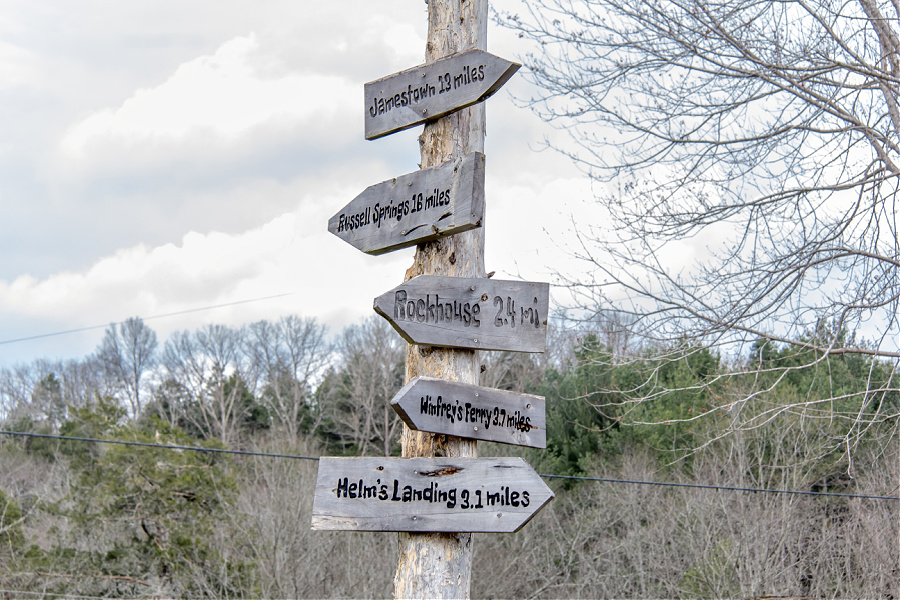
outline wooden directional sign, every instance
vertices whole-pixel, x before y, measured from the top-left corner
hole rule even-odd
[[[481,226],[484,212],[484,154],[472,153],[457,161],[448,161],[436,167],[421,170],[374,185],[369,187],[329,220],[329,231],[364,252],[376,255],[447,236]]]
[[[365,84],[365,139],[375,139],[435,119],[484,100],[493,94],[522,66],[479,50],[469,50],[409,69],[369,83]]]
[[[322,457],[319,462],[312,514],[312,529],[326,530],[437,532],[513,532],[519,529],[553,498],[554,494],[523,459],[516,457],[494,458],[340,458]]]
[[[546,448],[545,397],[489,388],[421,376],[413,379],[399,391],[391,401],[391,405],[409,427],[418,430],[510,444],[540,448]]]
[[[420,275],[376,298],[374,302],[374,310],[387,319],[396,330],[411,344],[489,350],[503,350],[527,352],[545,352],[549,302],[549,284],[474,278],[464,278],[428,275]]]

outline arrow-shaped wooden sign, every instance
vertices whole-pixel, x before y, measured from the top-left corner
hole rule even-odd
[[[391,324],[409,343],[443,347],[530,352],[545,352],[549,302],[549,284],[476,278],[464,278],[428,275],[420,275],[374,299],[374,310],[387,319]]]
[[[546,448],[546,425],[544,397],[419,376],[407,383],[392,399],[391,405],[411,429],[488,441],[540,448]]]
[[[321,530],[392,531],[423,532],[513,532],[518,530],[554,497],[553,492],[523,459],[516,457],[494,458],[344,458],[322,457],[319,462],[312,514],[312,528]]]
[[[476,49],[459,53],[394,74],[365,84],[365,139],[375,139],[435,119],[484,100],[496,92],[519,69],[521,65]]]
[[[457,161],[449,161],[435,167],[421,170],[368,187],[328,221],[329,231],[364,252],[376,255],[454,234],[481,226],[484,212],[484,154],[472,153]]]

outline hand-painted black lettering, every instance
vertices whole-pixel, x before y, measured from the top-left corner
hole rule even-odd
[[[406,309],[407,292],[404,290],[399,290],[395,292],[394,315],[394,320],[406,320]]]
[[[416,309],[415,314],[417,322],[424,322],[426,314],[426,305],[424,299],[419,298],[416,302]]]
[[[499,309],[496,316],[495,315],[494,325],[498,327],[502,327],[504,323],[503,322],[503,317],[501,316],[503,312],[503,300],[501,296],[495,296],[493,300],[494,307],[499,305]]]

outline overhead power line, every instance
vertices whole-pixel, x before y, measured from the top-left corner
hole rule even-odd
[[[270,296],[237,301],[233,302],[190,309],[145,317],[138,317],[145,321],[169,317],[215,309],[277,298],[291,295],[293,293],[289,292]],[[7,340],[0,341],[0,345],[8,344],[44,338],[105,328],[111,325],[120,325],[125,321],[118,321],[105,324],[48,333]]]
[[[867,499],[900,500],[900,497],[830,492],[821,492],[740,487],[666,482],[653,482],[637,480],[626,480],[578,476],[552,475],[541,474],[541,477],[587,481],[662,486],[671,487],[694,488],[722,491],[735,491],[801,495],[820,496],[830,496]]]
[[[0,434],[53,439],[64,441],[69,441],[99,443],[132,446],[157,448],[164,449],[193,451],[197,452],[229,454],[307,460],[319,460],[319,457],[315,457],[259,452],[189,446],[147,443],[143,442],[104,439],[81,437],[65,436],[27,432],[13,432],[0,430]]]
[[[590,477],[543,474],[539,474],[540,477],[551,479],[561,479],[610,483],[705,489],[721,491],[733,491],[780,494],[837,497],[900,501],[900,497],[863,494],[851,494],[832,492],[820,492],[727,486],[720,486],[700,484],[677,483]],[[157,448],[162,449],[254,456],[318,461],[320,457],[259,452],[174,445],[80,437],[65,436],[27,432],[16,432],[0,430],[0,435],[33,437],[69,441],[98,443]]]
[[[25,595],[32,596],[38,596],[42,598],[49,597],[82,600],[106,600],[109,596],[93,596],[64,593],[58,593],[46,591],[43,590],[39,592],[19,590],[0,589],[0,594],[13,594],[7,597],[20,597]]]

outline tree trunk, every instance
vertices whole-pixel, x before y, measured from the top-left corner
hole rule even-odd
[[[394,580],[394,598],[468,598],[470,590],[473,534],[469,533],[445,534],[415,534],[401,533],[398,568]],[[487,25],[487,0],[430,0],[428,7],[429,20],[426,63],[468,49],[486,49]],[[475,151],[483,152],[485,121],[484,103],[480,103],[426,125],[419,139],[421,151],[421,168],[430,167]],[[413,264],[406,273],[406,279],[423,274],[431,274],[464,277],[484,277],[484,231],[483,227],[418,246]],[[480,370],[476,351],[409,345],[407,349],[406,381],[418,376],[430,376],[453,381],[477,384]],[[404,423],[401,439],[403,457],[431,457],[438,456],[473,457],[477,455],[476,441],[410,430]]]

